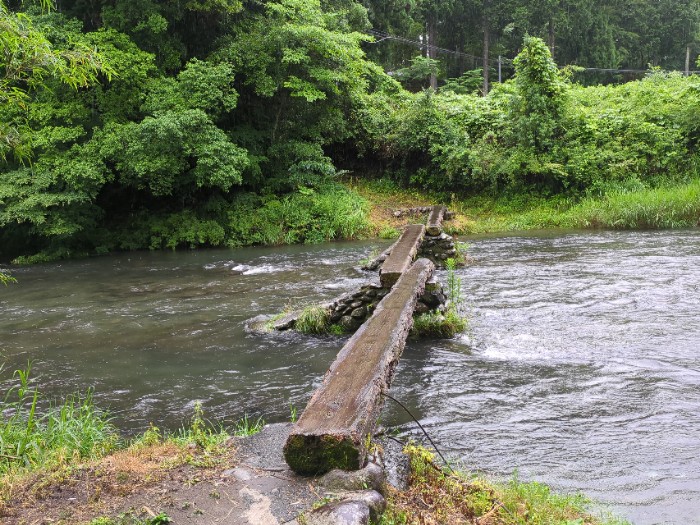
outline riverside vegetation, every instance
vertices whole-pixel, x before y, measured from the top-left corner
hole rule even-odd
[[[554,2],[487,2],[308,0],[208,0],[177,3],[145,0],[0,2],[0,262],[27,263],[125,250],[316,242],[398,232],[387,206],[392,202],[446,203],[459,214],[449,234],[551,227],[657,228],[697,226],[700,209],[700,78],[661,71],[656,64],[678,69],[688,43],[696,39],[700,10],[698,0],[647,2],[577,0],[562,6]],[[57,482],[77,464],[127,446],[86,394],[41,411],[27,374],[3,402],[0,459],[0,498],[17,489],[33,469],[48,474],[47,483]],[[432,42],[488,57],[489,47],[509,58],[505,82],[488,86],[489,67],[482,68],[483,93],[474,93],[478,75],[459,64],[418,56],[416,49],[374,40],[365,31],[372,26],[417,37],[426,27]],[[214,449],[225,433],[193,422],[177,442],[152,429],[140,440],[149,447],[162,443],[168,464],[215,461]],[[559,70],[550,49],[562,64],[649,69],[642,79],[588,76],[575,67]],[[570,517],[561,523],[589,523],[588,517]],[[141,461],[142,444],[127,448]],[[0,284],[12,279],[0,270]]]
[[[479,214],[472,231],[549,227],[681,227],[697,225],[700,79],[651,68],[643,79],[615,85],[582,85],[576,67],[559,70],[548,46],[536,33],[558,43],[559,59],[576,64],[605,56],[611,66],[632,64],[632,55],[658,61],[686,46],[700,19],[698,0],[649,5],[647,15],[668,25],[627,27],[629,5],[619,4],[606,24],[595,21],[597,0],[580,0],[567,10],[544,13],[532,2],[521,2],[516,11],[504,1],[492,2],[486,13],[461,12],[450,2],[420,2],[402,7],[350,0],[276,0],[263,3],[226,0],[173,4],[128,0],[60,3],[60,9],[47,0],[33,2],[0,2],[3,56],[0,70],[0,214],[0,261],[34,262],[121,250],[315,242],[390,233],[352,186],[381,176],[399,187],[429,192],[469,216]],[[505,82],[494,84],[483,95],[471,93],[468,79],[447,62],[401,75],[384,73],[414,53],[389,42],[374,43],[365,32],[373,23],[404,30],[434,24],[438,41],[469,34],[473,16],[486,16],[499,52],[511,54]],[[578,27],[637,35],[623,51],[615,39],[600,36],[594,45],[567,46],[582,39]],[[421,90],[423,74],[438,75],[437,89]],[[652,32],[684,39],[682,45],[651,36]],[[689,23],[679,33],[672,24],[680,16]]]
[[[123,439],[110,423],[108,414],[95,407],[90,394],[72,396],[63,403],[46,405],[37,391],[30,387],[30,370],[26,369],[15,372],[16,385],[6,392],[0,405],[3,414],[9,414],[0,424],[0,516],[10,502],[26,504],[46,499],[58,487],[68,490],[74,484],[93,488],[88,496],[78,498],[72,505],[71,523],[79,522],[89,525],[160,525],[171,522],[167,514],[162,512],[131,510],[110,516],[95,516],[96,505],[104,499],[125,497],[137,487],[156,486],[164,482],[164,473],[186,465],[193,469],[194,474],[182,483],[197,483],[214,467],[230,466],[235,460],[227,441],[229,433],[205,419],[201,405],[196,404],[192,419],[177,432],[165,435],[153,425],[140,436],[130,440]],[[597,518],[586,510],[587,501],[582,496],[558,496],[542,484],[521,482],[514,478],[506,483],[494,483],[483,477],[461,472],[446,471],[436,465],[430,452],[416,445],[405,448],[411,464],[410,485],[406,491],[389,490],[388,509],[380,521],[381,525],[405,525],[421,523],[472,523],[476,517],[482,523],[509,525],[542,524],[623,525],[621,521]],[[233,435],[249,435],[262,429],[262,421],[245,417],[234,426]]]

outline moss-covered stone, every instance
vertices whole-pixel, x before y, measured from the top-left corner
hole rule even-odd
[[[284,446],[284,456],[287,463],[293,471],[301,475],[318,475],[323,474],[333,469],[350,470],[357,470],[362,467],[361,460],[364,456],[363,445],[356,443],[348,436],[337,436],[325,434],[321,436],[291,435]]]

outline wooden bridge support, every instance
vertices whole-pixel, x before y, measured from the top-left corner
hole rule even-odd
[[[382,404],[381,396],[389,387],[397,364],[413,321],[413,313],[417,299],[423,293],[426,282],[434,271],[434,264],[426,259],[419,259],[402,274],[391,291],[379,304],[373,316],[362,325],[341,350],[326,374],[322,385],[315,393],[287,439],[284,449],[284,456],[290,467],[299,474],[310,475],[320,474],[335,468],[354,470],[362,467],[365,461],[368,438],[372,436]],[[422,237],[423,227],[414,233]]]

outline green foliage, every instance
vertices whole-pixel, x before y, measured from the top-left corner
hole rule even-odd
[[[294,326],[295,330],[307,334],[324,334],[328,332],[330,322],[329,317],[329,313],[326,308],[319,306],[309,306],[302,310]]]
[[[541,38],[525,37],[523,49],[514,60],[516,72],[515,83],[517,90],[512,116],[515,122],[513,131],[515,143],[538,154],[548,152],[553,148],[554,142],[561,133],[560,131],[566,85],[561,78],[559,70],[553,60],[549,49]]]
[[[101,517],[90,520],[89,525],[162,525],[174,522],[168,515],[163,512],[161,512],[157,515],[147,518],[140,518],[131,511],[129,512],[123,513],[113,518],[107,517]]]
[[[212,450],[222,445],[224,441],[228,438],[228,433],[221,427],[216,429],[204,419],[204,414],[201,402],[197,401],[194,406],[194,413],[188,427],[182,427],[179,431],[173,438],[176,443],[185,444],[192,444],[206,451]],[[152,435],[151,440],[156,435]]]
[[[187,109],[176,111],[167,111],[145,119],[138,124],[130,123],[117,127],[109,126],[105,128],[105,135],[101,137],[101,153],[108,164],[112,165],[119,174],[119,180],[124,186],[147,192],[157,197],[191,192],[198,188],[219,188],[225,191],[242,181],[241,173],[247,164],[246,152],[230,142],[223,131],[216,127],[202,110]]]
[[[461,94],[465,95],[470,94],[479,94],[482,87],[482,69],[474,69],[463,73],[460,77],[447,79],[441,89],[443,91],[451,91],[457,94]]]
[[[7,286],[7,284],[12,283],[17,283],[16,279],[9,274],[2,271],[0,271],[0,284]]]
[[[0,412],[6,416],[0,423],[0,474],[18,470],[31,470],[39,468],[49,468],[60,463],[65,457],[91,458],[100,457],[116,448],[119,442],[118,434],[104,413],[94,407],[91,390],[85,395],[71,395],[61,404],[51,403],[46,410],[39,410],[40,394],[30,386],[30,366],[23,370],[17,370],[13,377],[18,383],[6,392],[0,402]]]
[[[700,181],[696,180],[686,185],[631,191],[618,190],[607,193],[604,197],[584,199],[568,211],[563,218],[562,223],[575,227],[588,227],[618,229],[649,229],[693,227],[698,225],[700,214]]]
[[[672,54],[693,39],[692,21],[700,20],[700,10],[688,0],[651,6],[625,2],[622,9],[652,18],[685,38],[681,47],[647,24],[617,18],[618,8],[597,9],[599,0],[575,0],[567,11],[551,2],[532,5],[434,0],[409,5],[345,0],[276,0],[246,7],[238,0],[195,0],[182,3],[151,0],[62,1],[60,13],[15,2],[0,6],[0,130],[0,242],[3,260],[39,261],[114,250],[307,242],[356,237],[367,231],[366,205],[332,183],[342,168],[380,170],[403,185],[445,193],[540,194],[580,198],[633,188],[642,190],[686,182],[697,176],[700,96],[699,78],[654,72],[645,79],[620,86],[582,87],[570,84],[558,70],[544,41],[524,33],[555,38],[556,51],[616,66],[643,55],[645,64]],[[490,28],[494,53],[521,47],[515,80],[496,85],[487,97],[474,96],[480,76],[440,56],[449,80],[438,92],[409,93],[364,56],[363,45],[394,71],[403,69],[414,79],[436,72],[434,59],[419,57],[407,68],[415,49],[397,50],[389,39],[365,46],[368,17],[407,36],[430,32],[431,44],[466,50],[483,42],[481,31]],[[662,13],[663,9],[692,24],[687,27]],[[587,34],[577,36],[573,21]]]
[[[472,521],[490,521],[505,525],[616,525],[623,525],[627,522],[613,518],[599,518],[589,513],[586,508],[589,502],[581,495],[559,495],[552,492],[547,486],[537,482],[523,482],[514,477],[507,483],[495,483],[481,477],[459,472],[447,472],[435,463],[433,454],[424,448],[414,445],[408,445],[403,452],[408,455],[410,464],[409,485],[408,489],[389,498],[387,510],[380,521],[380,525],[431,523],[446,523],[462,521],[466,518]],[[431,505],[416,503],[430,501]]]
[[[456,272],[456,260],[451,258],[446,260],[447,278],[447,305],[445,310],[424,313],[415,317],[411,333],[419,337],[450,338],[465,331],[469,326],[467,318],[459,312],[460,306],[463,301],[461,286],[461,279]]]
[[[228,212],[228,226],[230,233],[226,244],[233,246],[240,246],[254,244],[315,243],[343,238],[351,239],[360,237],[368,228],[368,204],[357,195],[339,186],[326,186],[318,192],[310,189],[304,189],[284,197],[244,195],[235,200]]]
[[[26,162],[32,157],[31,131],[25,122],[26,107],[32,93],[42,89],[53,79],[74,89],[84,88],[96,82],[98,73],[102,72],[109,76],[113,71],[103,60],[102,56],[80,38],[55,46],[40,29],[36,28],[31,17],[24,13],[14,13],[8,10],[4,3],[0,3],[0,83],[0,106],[11,113],[11,118],[4,117],[0,126],[0,161],[5,160],[10,152],[21,162]]]
[[[234,426],[234,435],[238,437],[245,437],[253,435],[261,431],[265,425],[265,422],[261,416],[254,420],[249,418],[247,414],[244,414],[243,418],[236,422]]]
[[[411,332],[414,336],[430,338],[440,338],[449,339],[460,333],[464,332],[468,326],[467,320],[454,309],[449,308],[444,312],[428,312],[415,317]]]
[[[440,68],[440,61],[419,55],[412,58],[410,66],[399,69],[394,73],[395,78],[409,87],[413,85],[417,85],[421,87],[427,87],[431,75],[438,75]]]
[[[245,145],[260,161],[253,183],[279,193],[292,190],[299,184],[316,185],[335,173],[332,162],[323,152],[324,145],[349,139],[353,132],[353,124],[350,120],[352,109],[358,104],[369,85],[369,80],[381,74],[377,67],[365,60],[360,44],[370,37],[351,29],[361,24],[359,6],[327,13],[318,1],[279,0],[265,3],[264,11],[253,15],[235,29],[229,43],[215,54],[219,61],[232,64],[242,81],[239,89],[247,101],[246,116]]]
[[[420,94],[390,98],[379,94],[371,95],[364,130],[373,153],[387,165],[391,174],[402,182],[437,191],[507,194],[511,199],[519,194],[533,193],[579,197],[586,194],[602,194],[621,185],[641,189],[695,177],[698,164],[700,85],[697,78],[656,72],[642,80],[618,86],[582,87],[568,84],[552,61],[549,51],[540,39],[529,38],[523,51],[515,62],[519,71],[515,81],[496,86],[487,97],[461,95],[446,89],[435,95]]]

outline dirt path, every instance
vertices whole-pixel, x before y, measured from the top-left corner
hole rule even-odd
[[[124,515],[142,518],[152,517],[162,512],[171,518],[174,524],[280,525],[297,523],[295,518],[324,496],[323,489],[318,489],[310,479],[297,476],[289,470],[282,456],[282,447],[290,428],[289,424],[267,425],[261,433],[247,438],[232,438],[214,466],[207,466],[206,458],[194,456],[194,461],[174,467],[167,466],[177,461],[177,449],[164,445],[133,453],[121,452],[97,462],[72,468],[48,477],[36,477],[28,481],[23,493],[15,498],[0,514],[0,522],[4,525],[72,525],[89,522],[100,516],[116,517]],[[198,462],[206,466],[195,466]]]

